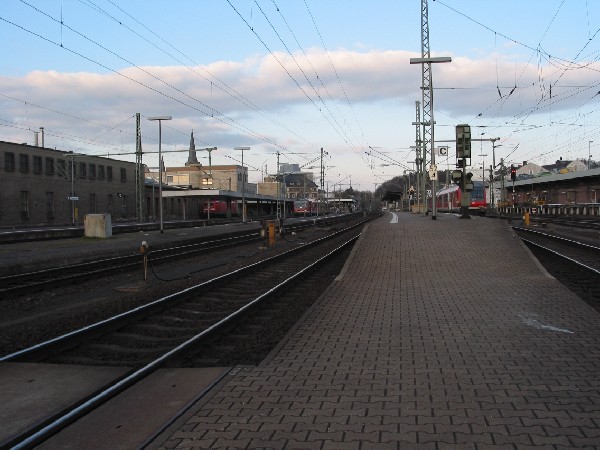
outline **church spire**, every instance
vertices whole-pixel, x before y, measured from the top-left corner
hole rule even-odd
[[[193,130],[192,129],[190,141],[189,152],[188,161],[184,164],[187,166],[195,165],[199,165],[199,161],[197,159],[195,147],[195,143],[193,134]]]

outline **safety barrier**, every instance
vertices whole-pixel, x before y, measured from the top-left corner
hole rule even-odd
[[[592,203],[594,204],[564,205],[556,204],[532,206],[521,206],[517,205],[498,208],[499,212],[504,214],[522,214],[526,212],[530,214],[557,215],[590,216],[600,216],[600,203]]]

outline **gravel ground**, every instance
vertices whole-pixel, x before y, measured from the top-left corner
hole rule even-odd
[[[4,355],[60,335],[162,297],[241,267],[296,247],[321,237],[336,229],[332,228],[311,228],[300,233],[280,238],[274,247],[268,248],[257,242],[222,251],[215,251],[185,259],[161,264],[156,267],[150,266],[148,270],[148,278],[145,282],[141,265],[139,272],[129,272],[91,279],[87,282],[74,284],[0,302],[0,346]]]

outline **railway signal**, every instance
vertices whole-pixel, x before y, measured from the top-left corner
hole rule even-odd
[[[461,187],[462,187],[462,173],[464,173],[460,170],[453,170],[451,176],[452,174],[452,181]]]
[[[456,135],[456,139],[457,159],[471,159],[471,132],[469,124],[460,124],[455,127]]]
[[[470,172],[465,174],[464,190],[467,192],[470,192],[474,190],[474,183],[472,180],[473,174]]]
[[[512,181],[515,181],[517,177],[516,168],[514,165],[511,165],[510,172],[510,176]]]

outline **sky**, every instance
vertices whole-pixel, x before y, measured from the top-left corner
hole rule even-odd
[[[278,162],[296,164],[318,175],[324,149],[325,185],[373,191],[379,183],[414,169],[416,137],[416,102],[421,100],[421,65],[410,64],[410,58],[421,57],[421,0],[169,0],[2,0],[0,7],[0,39],[4,44],[0,67],[0,141],[34,144],[34,133],[44,128],[44,146],[61,150],[135,161],[135,115],[141,113],[143,162],[150,167],[158,167],[158,124],[147,119],[153,116],[173,116],[162,124],[162,149],[166,167],[182,167],[187,160],[192,129],[199,162],[209,165],[207,147],[218,147],[211,153],[213,165],[241,164],[241,146],[251,182],[258,182],[265,173],[275,173]],[[600,35],[600,1],[586,0],[428,0],[429,48],[432,56],[450,56],[451,62],[431,65],[435,146],[449,146],[448,158],[436,158],[438,169],[455,167],[455,126],[469,123],[474,140],[470,169],[479,179],[492,162],[550,164],[561,159],[600,159]]]

